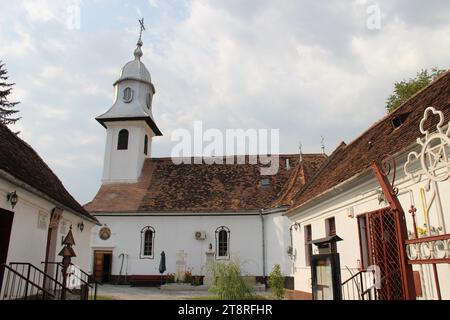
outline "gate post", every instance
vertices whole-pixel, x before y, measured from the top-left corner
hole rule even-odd
[[[408,236],[406,222],[406,218],[402,207],[397,197],[397,193],[394,189],[387,176],[376,161],[373,161],[372,168],[380,185],[384,195],[395,215],[396,219],[397,228],[396,228],[400,258],[400,262],[403,287],[404,287],[404,296],[405,300],[415,300],[416,296],[412,266],[407,263],[406,246],[405,241],[408,240]]]

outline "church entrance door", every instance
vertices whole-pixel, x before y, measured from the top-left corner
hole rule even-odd
[[[112,251],[94,251],[94,274],[95,280],[102,283],[106,283],[111,281],[112,259]]]
[[[0,209],[0,266],[6,263],[7,259],[11,232],[14,214],[12,212]],[[3,275],[4,269],[0,267],[0,290],[2,286]]]

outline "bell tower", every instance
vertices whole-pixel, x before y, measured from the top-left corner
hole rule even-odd
[[[102,183],[133,183],[139,179],[145,159],[151,157],[151,145],[153,137],[162,135],[153,118],[152,111],[152,104],[155,91],[149,71],[141,61],[143,55],[142,48],[142,31],[145,30],[143,19],[139,21],[141,26],[140,36],[134,54],[134,59],[126,64],[122,69],[119,79],[114,83],[115,91],[114,105],[106,112],[95,119],[106,129],[107,134]]]

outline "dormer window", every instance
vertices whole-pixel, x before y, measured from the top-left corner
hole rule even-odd
[[[124,89],[123,96],[123,101],[126,103],[130,103],[133,99],[133,90],[129,87],[128,87]]]
[[[392,127],[395,129],[399,128],[406,120],[406,119],[409,115],[409,113],[402,113],[404,114],[399,114],[397,115],[393,118],[391,120]]]
[[[261,182],[261,186],[264,187],[270,187],[270,180],[268,179],[262,179]]]

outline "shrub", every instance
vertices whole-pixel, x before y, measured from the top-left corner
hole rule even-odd
[[[193,280],[193,276],[191,271],[186,271],[184,277],[184,283],[187,283],[192,284]]]
[[[275,299],[280,300],[284,299],[284,278],[281,272],[280,266],[281,265],[277,264],[273,267],[273,269],[269,277],[268,283],[271,289],[272,289],[272,293]]]
[[[215,280],[213,285],[210,290],[217,295],[220,300],[247,300],[252,298],[252,288],[248,281],[242,277],[240,264],[238,260],[227,262],[216,262],[209,265],[210,268]]]
[[[175,275],[174,273],[170,273],[166,275],[166,283],[174,283],[175,281]]]

